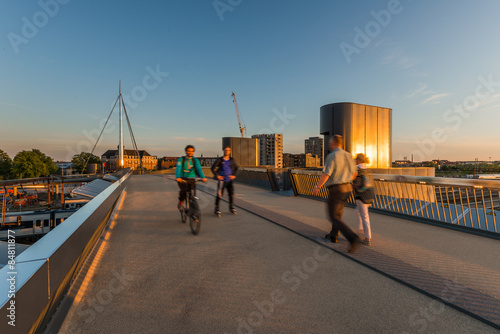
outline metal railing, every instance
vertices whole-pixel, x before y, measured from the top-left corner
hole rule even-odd
[[[291,189],[291,181],[289,176],[289,172],[288,168],[254,168],[244,167],[239,170],[237,175],[236,182],[242,183],[247,185],[254,186],[274,191],[287,190]]]
[[[0,317],[5,320],[0,322],[0,333],[37,333],[43,329],[58,306],[68,287],[76,275],[101,234],[111,214],[112,209],[128,182],[130,173],[126,170],[117,176],[121,177],[65,221],[19,255],[6,266],[0,269]],[[8,323],[15,318],[15,326]]]
[[[485,231],[499,235],[497,227],[496,216],[500,211],[500,182],[489,180],[465,179],[414,176],[374,174],[375,186],[375,200],[371,208],[378,212],[387,214],[400,215],[404,217],[431,222],[437,222],[479,231]],[[313,190],[321,175],[321,171],[306,171],[294,170],[290,173],[295,195],[313,196]],[[317,197],[326,199],[328,195],[327,189],[323,187]],[[355,200],[352,193],[348,200],[348,205],[355,206]]]

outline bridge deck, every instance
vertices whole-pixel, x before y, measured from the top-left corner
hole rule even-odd
[[[213,181],[200,188],[199,194],[203,217],[200,235],[193,236],[186,225],[182,224],[176,207],[177,189],[175,182],[164,176],[133,176],[116,218],[112,224],[61,328],[61,333],[253,333],[415,333],[425,331],[436,333],[498,333],[496,329],[474,318],[482,318],[498,328],[500,289],[500,243],[494,240],[372,213],[373,246],[363,246],[352,257],[346,254],[347,243],[344,239],[337,244],[326,243],[321,237],[331,226],[326,218],[325,203],[303,198],[283,196],[260,189],[239,185],[235,186],[240,209],[236,217],[228,213],[223,202],[223,218],[213,217]],[[345,221],[358,229],[354,210],[347,208],[344,215]],[[454,308],[441,303],[425,294],[438,297]]]

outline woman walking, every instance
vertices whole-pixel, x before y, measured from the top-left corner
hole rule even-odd
[[[354,177],[353,186],[356,202],[356,211],[358,215],[359,223],[359,231],[364,233],[364,238],[360,240],[361,243],[367,245],[371,245],[371,229],[369,215],[368,211],[369,207],[374,200],[373,179],[369,170],[364,166],[368,159],[361,153],[355,157],[357,172]]]

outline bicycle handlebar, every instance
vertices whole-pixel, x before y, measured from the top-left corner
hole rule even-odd
[[[201,181],[205,178],[195,177],[181,177],[181,179],[183,179],[185,181],[189,180],[196,181]]]

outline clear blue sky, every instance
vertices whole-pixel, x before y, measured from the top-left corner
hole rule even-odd
[[[352,102],[393,108],[393,160],[414,154],[416,160],[444,159],[455,160],[500,160],[498,125],[500,121],[500,45],[498,41],[500,2],[494,0],[458,1],[403,0],[399,1],[277,1],[251,0],[134,1],[21,0],[1,2],[0,7],[0,147],[13,158],[19,151],[37,148],[57,160],[70,160],[73,154],[90,150],[118,94],[118,84],[121,79],[123,93],[130,96],[128,110],[138,145],[155,156],[182,155],[185,144],[192,143],[206,156],[221,154],[221,136],[240,136],[231,91],[236,93],[242,117],[250,135],[270,130],[283,133],[285,153],[303,153],[305,138],[319,135],[319,110],[322,105],[337,102]],[[112,125],[94,152],[98,155],[118,145],[117,114],[115,110]]]

